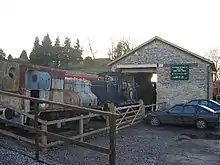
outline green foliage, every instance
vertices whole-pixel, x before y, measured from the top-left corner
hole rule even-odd
[[[58,36],[55,41],[54,47],[54,51],[52,59],[54,62],[54,66],[58,68],[60,66],[61,62],[60,59],[61,61],[62,48],[60,44],[60,40]]]
[[[78,62],[76,63],[81,63],[79,62],[83,61],[82,54],[83,56],[83,48],[82,50],[81,46],[79,42],[79,40],[78,38],[74,46],[74,61]]]
[[[3,49],[0,48],[0,57],[1,61],[3,59],[5,59],[6,55],[3,50]]]
[[[28,61],[28,59],[27,52],[24,50],[23,50],[19,58],[24,61]]]
[[[93,59],[89,56],[88,56],[84,59],[84,63],[83,61],[84,65],[89,66],[93,65],[94,63]]]
[[[7,58],[9,61],[12,61],[13,59],[12,55],[10,53]]]
[[[55,43],[53,46],[50,38],[48,34],[44,36],[41,46],[38,37],[35,38],[35,40],[32,52],[30,54],[30,60],[32,63],[41,65],[50,66],[61,68],[68,67],[69,64],[78,64],[83,60],[82,58],[83,50],[80,45],[78,38],[73,48],[71,45],[71,39],[67,37],[65,39],[64,44],[65,45],[61,46],[59,37],[56,38]]]
[[[44,57],[42,53],[41,47],[39,39],[39,37],[36,37],[35,39],[33,48],[31,53],[30,54],[30,59],[31,63],[35,64],[44,65]]]

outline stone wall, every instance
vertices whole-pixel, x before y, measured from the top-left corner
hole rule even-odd
[[[112,71],[115,71],[117,65],[120,64],[165,64],[161,67],[158,67],[157,70],[158,79],[157,84],[157,103],[166,101],[168,107],[172,106],[176,104],[183,103],[193,99],[207,99],[207,68],[208,64],[205,62],[181,50],[163,42],[159,40],[153,40],[152,42],[141,48],[132,54],[120,60],[112,65]],[[170,68],[170,64],[189,64],[190,68],[189,69],[189,80],[170,80],[170,74],[171,70]],[[210,80],[209,93],[210,91],[209,97],[212,98],[212,79],[210,73]]]

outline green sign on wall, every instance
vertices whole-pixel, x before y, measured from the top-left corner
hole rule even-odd
[[[189,66],[187,65],[171,65],[171,80],[189,80]]]

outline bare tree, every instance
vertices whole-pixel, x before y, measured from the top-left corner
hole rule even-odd
[[[215,65],[217,71],[214,77],[214,81],[220,80],[220,49],[215,49],[213,50],[212,50],[208,53],[205,54],[205,56],[211,60],[212,60]]]
[[[97,53],[97,49],[95,52],[93,51],[90,39],[88,39],[89,41],[89,48],[92,55],[93,59],[95,59],[95,54]]]
[[[118,41],[116,45],[113,41],[112,43],[110,49],[109,47],[108,55],[111,60],[113,60],[131,51],[134,47],[134,46],[129,39],[122,39]]]

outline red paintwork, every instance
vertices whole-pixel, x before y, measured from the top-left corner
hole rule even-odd
[[[26,71],[30,70],[34,70],[39,71],[46,72],[50,73],[52,79],[64,79],[65,77],[65,71],[62,70],[49,67],[37,65],[29,64],[20,64],[20,88],[25,88],[25,75]]]
[[[96,78],[98,77],[93,77],[85,75],[78,75],[70,74],[66,74],[65,77],[68,78],[76,78],[80,79],[93,80],[104,80],[104,78],[100,77]]]

